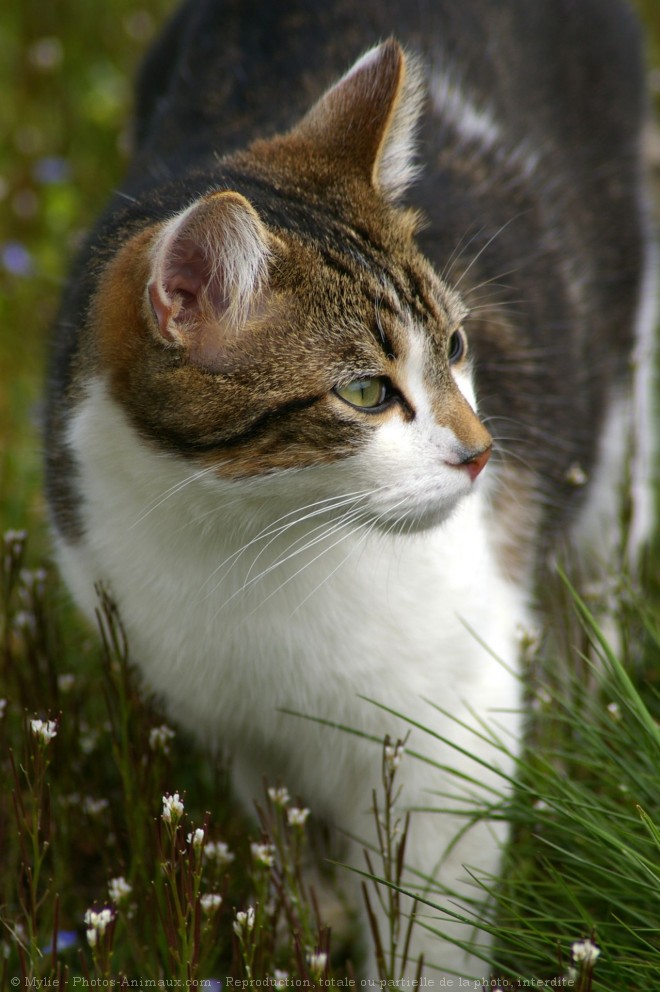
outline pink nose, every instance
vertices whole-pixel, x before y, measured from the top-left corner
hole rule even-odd
[[[465,468],[468,472],[472,481],[475,480],[487,463],[491,455],[492,448],[488,447],[483,451],[474,456],[469,457],[462,462],[459,466]]]

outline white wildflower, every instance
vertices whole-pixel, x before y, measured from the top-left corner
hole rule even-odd
[[[307,959],[310,970],[318,978],[325,969],[327,965],[328,955],[324,952],[315,953],[309,954]]]
[[[227,843],[223,841],[209,841],[204,846],[203,852],[205,860],[213,862],[219,867],[223,867],[229,864],[234,860],[235,856],[229,849]]]
[[[5,699],[0,699],[0,720],[5,714],[7,704],[7,700]]]
[[[569,467],[565,474],[565,480],[570,484],[576,487],[583,487],[588,481],[588,476],[582,466],[577,462],[573,462]]]
[[[32,719],[30,723],[31,730],[34,736],[38,737],[43,744],[48,744],[57,734],[57,725],[56,721],[44,721],[40,719]]]
[[[200,903],[202,911],[208,915],[211,915],[217,911],[222,903],[222,895],[215,893],[208,893],[201,896]]]
[[[394,772],[399,767],[404,751],[404,744],[399,740],[396,745],[386,743],[384,750],[385,762],[390,773]]]
[[[201,850],[204,843],[205,831],[201,828],[197,828],[194,832],[190,832],[187,836],[187,841],[190,846],[191,844],[193,848],[198,854]]]
[[[287,817],[289,825],[293,827],[303,827],[311,811],[307,808],[290,807],[287,812]]]
[[[82,812],[91,817],[99,816],[103,811],[107,809],[109,805],[109,801],[104,798],[98,798],[87,796],[82,799]]]
[[[30,632],[34,632],[36,629],[36,620],[34,614],[27,610],[21,610],[16,613],[13,618],[13,626],[17,631]]]
[[[241,911],[237,912],[233,926],[234,933],[240,938],[246,933],[253,930],[255,922],[255,911],[253,907],[249,907],[247,911]]]
[[[98,746],[100,738],[100,734],[98,730],[94,728],[89,728],[85,727],[80,737],[80,747],[83,754],[88,755],[92,753]]]
[[[37,568],[32,573],[32,582],[34,586],[43,588],[48,578],[46,570],[42,568]]]
[[[600,950],[590,939],[586,939],[573,943],[571,949],[572,957],[575,962],[585,962],[586,965],[593,966],[600,954]]]
[[[547,707],[551,705],[553,701],[552,695],[546,687],[541,686],[535,694],[532,704],[533,708],[538,711],[541,707]]]
[[[269,868],[273,866],[274,862],[274,850],[273,845],[265,843],[252,843],[250,847],[253,859],[258,863]]]
[[[539,627],[532,625],[517,624],[516,629],[516,637],[522,653],[526,658],[530,658],[534,656],[540,647],[542,640],[542,633]]]
[[[16,945],[26,945],[28,938],[25,926],[20,920],[12,924],[7,920],[5,924],[8,930],[10,937],[13,938],[13,943]]]
[[[272,981],[273,988],[284,988],[288,985],[289,979],[289,974],[286,970],[275,969]]]
[[[162,797],[163,806],[162,815],[163,822],[176,824],[182,815],[184,810],[184,805],[180,798],[179,793],[177,792],[172,795],[167,795]]]
[[[107,907],[97,912],[90,909],[85,912],[84,921],[87,928],[86,933],[87,939],[90,947],[95,947],[98,941],[98,938],[104,935],[108,927],[114,919],[115,915],[112,909]]]
[[[271,800],[276,806],[284,807],[290,802],[290,796],[286,787],[268,787],[268,795]]]
[[[58,675],[57,680],[58,689],[63,693],[69,693],[74,687],[76,679],[74,673],[63,673]]]
[[[168,726],[164,724],[156,727],[151,727],[149,735],[149,746],[152,751],[161,751],[165,754],[169,754],[169,745],[175,736],[175,732]]]
[[[119,876],[110,880],[108,887],[110,899],[113,903],[118,904],[128,898],[132,892],[132,887],[123,876]]]
[[[16,551],[20,551],[27,540],[27,531],[23,530],[8,529],[3,535],[4,543],[9,550]]]
[[[82,798],[79,792],[74,792],[58,797],[59,803],[65,807],[69,806],[70,807],[80,806],[82,802]]]
[[[608,703],[606,708],[611,717],[617,722],[621,720],[621,712],[619,704],[615,701]]]

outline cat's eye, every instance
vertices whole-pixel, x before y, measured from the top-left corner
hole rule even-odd
[[[467,342],[464,330],[459,329],[452,333],[448,342],[448,358],[449,364],[455,364],[463,358],[467,349]]]
[[[346,402],[357,408],[370,411],[381,409],[388,403],[392,395],[387,380],[381,377],[354,379],[346,385],[336,386],[335,393]]]

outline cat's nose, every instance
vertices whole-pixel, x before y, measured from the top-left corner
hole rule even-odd
[[[460,463],[460,467],[465,468],[468,472],[472,481],[474,481],[488,462],[492,452],[492,445],[475,454],[470,454]]]

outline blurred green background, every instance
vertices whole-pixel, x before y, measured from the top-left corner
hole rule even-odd
[[[41,457],[38,425],[47,338],[69,262],[86,227],[91,224],[123,170],[128,152],[132,78],[141,55],[175,0],[47,0],[5,0],[0,10],[0,526],[29,528],[33,553],[46,550],[41,477]]]
[[[176,0],[8,0],[0,10],[0,527],[26,527],[32,532],[32,549],[39,554],[47,548],[40,480],[39,400],[43,377],[45,344],[69,261],[85,228],[92,222],[122,172],[128,152],[132,77],[140,56]],[[656,105],[660,100],[660,0],[639,0],[638,5],[648,26],[650,79]],[[660,142],[656,133],[649,145],[660,162]]]

